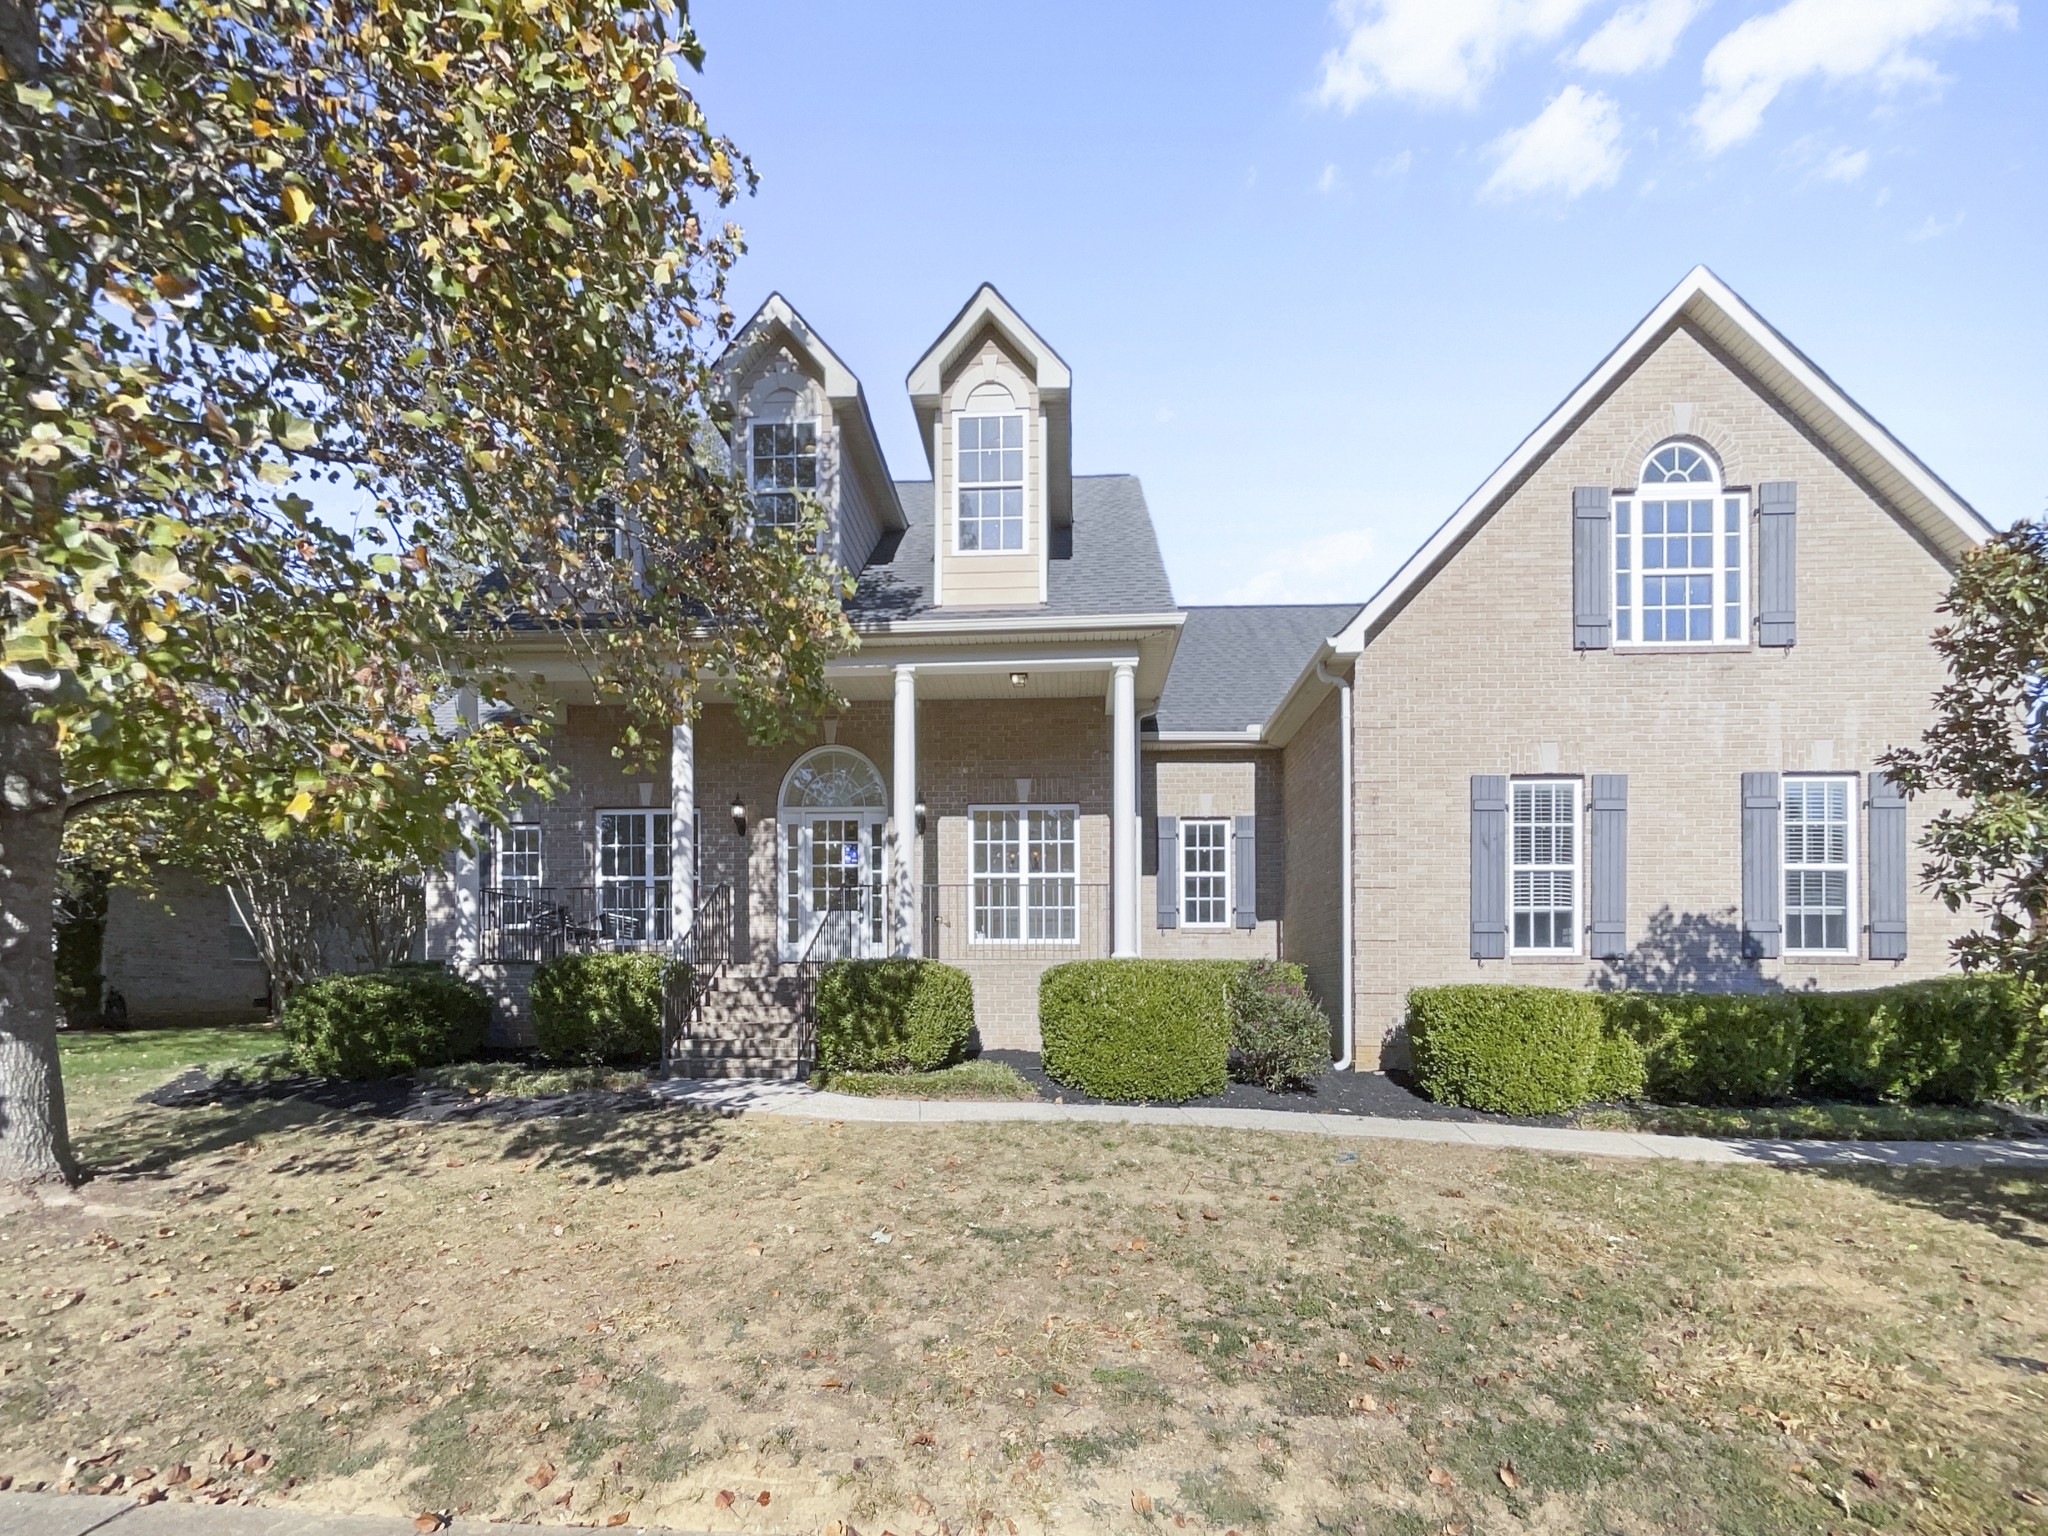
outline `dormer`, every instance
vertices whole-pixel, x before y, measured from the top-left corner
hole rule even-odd
[[[736,465],[753,491],[757,527],[795,516],[795,497],[802,492],[814,493],[827,511],[829,550],[844,568],[860,570],[884,532],[905,527],[904,515],[886,466],[859,380],[778,292],[766,300],[715,365],[714,377],[733,413],[731,444]]]
[[[1072,516],[1070,370],[991,285],[983,285],[909,373],[908,387],[933,475],[934,602],[944,607],[1020,607],[1045,602],[1049,559],[1069,534]]]

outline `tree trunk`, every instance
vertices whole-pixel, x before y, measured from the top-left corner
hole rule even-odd
[[[54,953],[54,914],[64,806],[61,765],[53,729],[31,719],[32,697],[0,676],[0,1185],[78,1180],[78,1169],[70,1146],[58,1056]]]

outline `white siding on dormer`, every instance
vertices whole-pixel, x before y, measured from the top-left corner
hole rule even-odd
[[[966,353],[945,382],[937,426],[935,494],[939,602],[946,607],[1025,607],[1043,601],[1043,567],[1046,536],[1043,486],[1042,421],[1035,383],[1017,358],[991,333]],[[958,546],[958,422],[961,415],[1014,414],[1024,419],[1024,547],[1013,552],[962,551]]]

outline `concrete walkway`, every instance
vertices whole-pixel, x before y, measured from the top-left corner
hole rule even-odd
[[[819,1091],[802,1084],[731,1080],[665,1079],[652,1086],[663,1099],[728,1114],[764,1114],[795,1118],[892,1123],[1084,1122],[1223,1128],[1631,1158],[1666,1158],[1693,1162],[1780,1165],[1848,1165],[1942,1168],[2008,1168],[2048,1172],[2048,1141],[1847,1141],[1705,1138],[1471,1122],[1404,1119],[1299,1111],[1134,1105],[1064,1104],[1035,1101],[961,1101],[870,1098]]]
[[[44,1494],[0,1492],[0,1536],[167,1536],[414,1536],[419,1527],[408,1517],[321,1514],[292,1506],[272,1507],[163,1502],[141,1507],[121,1495]],[[518,1527],[458,1519],[439,1528],[447,1536],[499,1536]],[[643,1527],[617,1527],[613,1536],[709,1536]],[[757,1527],[752,1536],[770,1536]]]

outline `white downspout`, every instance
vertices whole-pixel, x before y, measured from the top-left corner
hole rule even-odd
[[[1341,865],[1340,908],[1341,941],[1340,958],[1340,1027],[1343,1051],[1331,1070],[1350,1071],[1355,1054],[1353,897],[1356,875],[1353,859],[1354,816],[1353,811],[1353,698],[1351,678],[1332,675],[1319,655],[1315,670],[1319,680],[1338,689],[1339,705],[1340,791],[1340,861]]]

